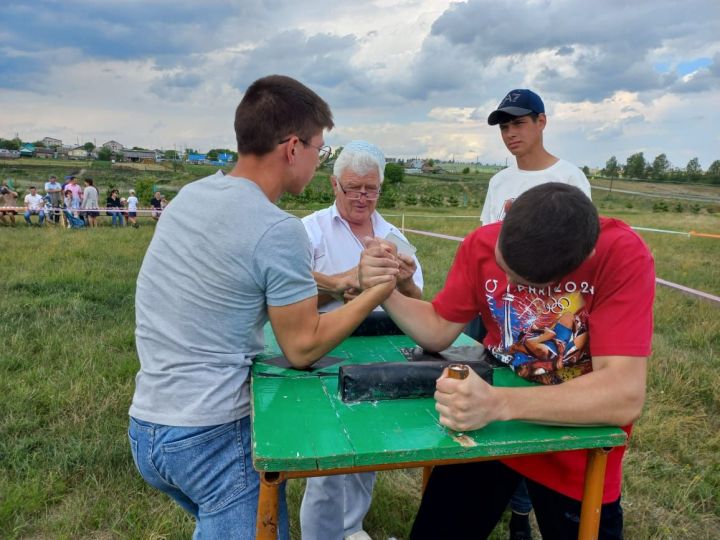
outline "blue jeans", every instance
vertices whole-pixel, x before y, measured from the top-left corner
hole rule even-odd
[[[39,217],[39,225],[43,225],[45,217],[45,213],[43,209],[40,210],[26,210],[24,214],[24,218],[27,223],[27,224],[31,224],[30,216],[36,213]]]
[[[259,487],[259,476],[253,467],[251,457],[251,431],[250,416],[222,425],[200,427],[178,427],[155,424],[131,417],[128,433],[133,458],[140,473],[149,484],[172,497],[180,506],[195,517],[196,523],[193,540],[222,539],[243,539],[251,540],[255,538]],[[289,539],[289,533],[284,483],[280,488],[279,523],[279,539]]]
[[[118,226],[122,227],[123,225],[123,218],[121,213],[119,212],[111,211],[110,213],[112,218],[111,225],[113,227]]]

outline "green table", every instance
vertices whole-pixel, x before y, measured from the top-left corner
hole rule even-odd
[[[620,429],[612,427],[553,427],[514,421],[492,423],[482,429],[460,435],[440,425],[433,398],[394,400],[346,404],[338,397],[337,374],[340,364],[405,361],[399,348],[416,346],[408,336],[355,337],[347,339],[328,355],[345,359],[342,363],[323,369],[318,373],[279,368],[262,361],[282,354],[268,324],[265,330],[266,350],[256,361],[252,369],[253,462],[261,477],[257,527],[257,538],[275,538],[277,528],[278,486],[285,479],[413,467],[425,467],[424,483],[433,465],[487,460],[508,456],[590,448],[579,536],[583,540],[597,537],[607,449],[625,444],[627,435]],[[505,367],[494,371],[494,385],[499,386],[531,385]],[[462,334],[454,345],[468,345],[476,342]]]

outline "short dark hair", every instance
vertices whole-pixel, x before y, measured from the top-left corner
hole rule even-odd
[[[95,181],[91,178],[85,178],[84,180],[89,186],[93,186],[94,182]]]
[[[542,284],[558,280],[576,269],[592,252],[599,236],[600,226],[597,210],[588,196],[576,187],[561,183],[550,182],[535,187],[520,195],[512,204],[503,221],[498,242],[500,252],[508,268],[531,283]]]
[[[334,125],[331,112],[327,103],[309,88],[292,78],[280,75],[272,75],[259,79],[250,85],[237,108],[234,123],[238,150],[238,154],[252,154],[261,156],[270,152],[287,136],[294,135],[306,141],[324,129],[330,130]]]

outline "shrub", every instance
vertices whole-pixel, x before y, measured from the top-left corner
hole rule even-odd
[[[411,194],[406,194],[404,200],[404,204],[407,206],[413,206],[417,205],[418,201],[418,200],[417,196],[413,193],[409,193]]]
[[[699,204],[697,203],[693,203],[695,204],[690,205],[689,210],[690,208],[691,213],[696,214],[697,214],[700,212],[701,208]]]
[[[140,205],[149,205],[154,195],[153,189],[156,183],[156,179],[152,176],[145,176],[135,180],[134,188]]]
[[[681,213],[682,213],[684,209],[682,204],[679,201],[673,208],[674,212]]]
[[[669,208],[667,202],[663,201],[658,201],[653,204],[653,212],[668,212]]]
[[[404,178],[404,171],[403,167],[398,164],[394,163],[387,163],[384,172],[385,180],[392,184],[397,184],[403,182]]]
[[[384,187],[377,205],[381,208],[392,208],[396,207],[399,198],[397,192],[389,186],[385,188]]]
[[[469,174],[470,170],[470,168],[469,167],[465,167],[462,171],[463,174]]]

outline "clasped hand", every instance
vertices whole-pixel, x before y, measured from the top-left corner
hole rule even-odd
[[[358,265],[358,280],[362,290],[381,284],[391,282],[396,282],[400,275],[400,264],[395,245],[389,242],[376,238],[365,238],[365,248],[361,254],[360,261]]]
[[[436,403],[435,407],[440,416],[440,424],[457,431],[469,431],[481,428],[493,421],[499,420],[500,401],[497,390],[482,379],[471,369],[466,379],[456,379],[447,377],[447,368],[436,382],[436,390],[434,396]]]

